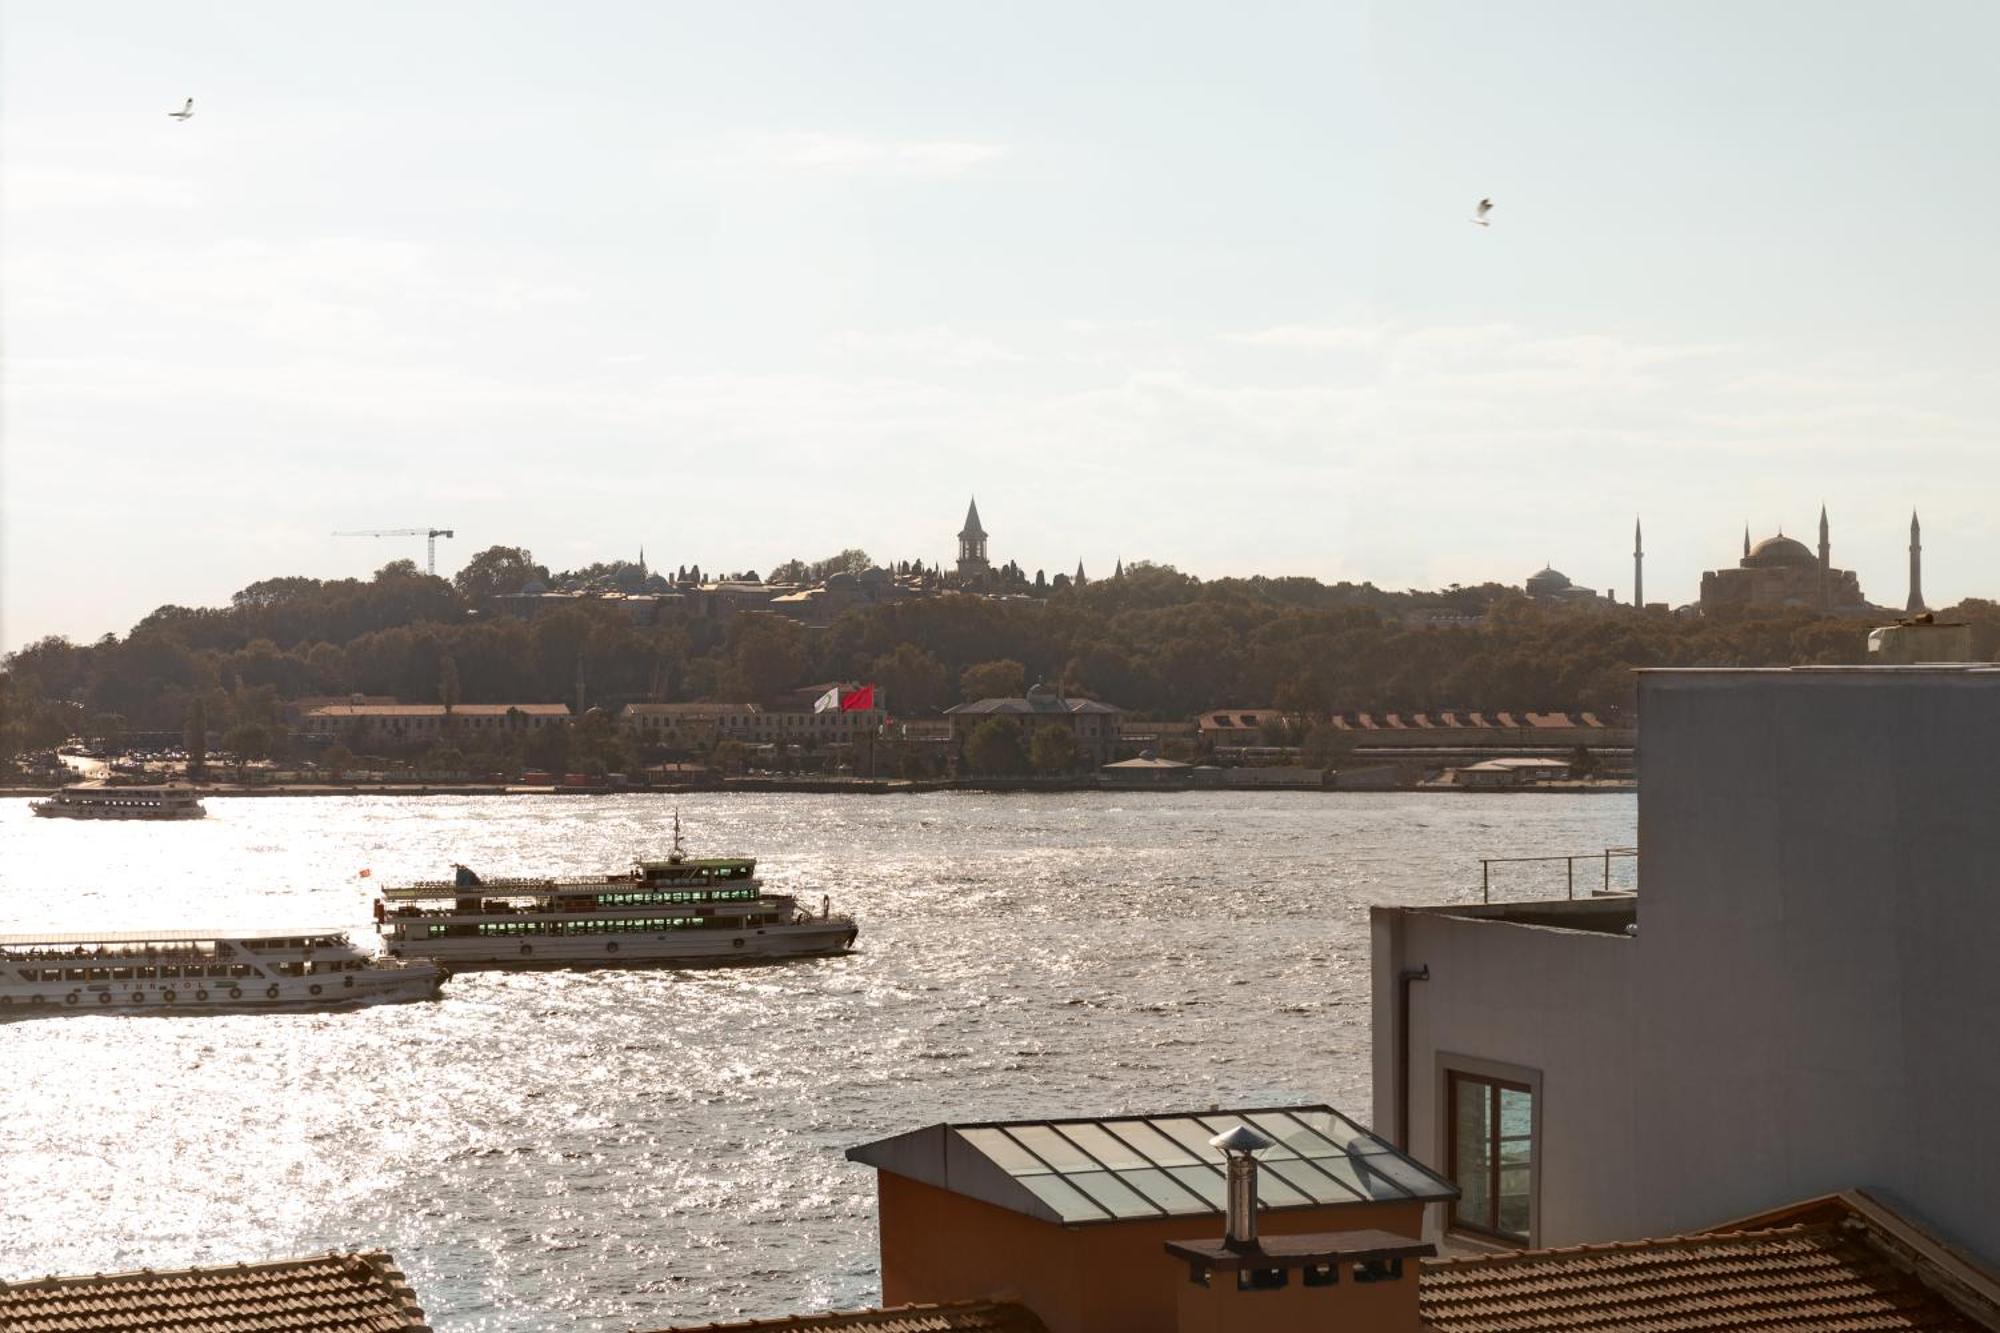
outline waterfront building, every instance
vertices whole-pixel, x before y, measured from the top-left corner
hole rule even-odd
[[[557,703],[466,704],[349,704],[322,705],[305,710],[299,730],[310,736],[343,739],[357,731],[364,742],[405,743],[436,740],[450,734],[473,738],[517,733],[529,734],[553,725],[567,725],[571,716],[569,706]]]
[[[878,734],[887,717],[883,707],[813,711],[809,709],[767,709],[757,704],[719,702],[678,704],[628,704],[621,710],[617,724],[621,733],[642,743],[680,751],[699,750],[724,740],[753,745],[788,744],[806,749],[849,744]]]
[[[958,536],[958,551],[957,570],[961,583],[975,583],[985,578],[991,571],[987,550],[988,535],[982,528],[974,498],[969,505],[964,525]]]
[[[1722,610],[1808,609],[1835,614],[1861,614],[1871,612],[1853,571],[1834,568],[1831,563],[1830,527],[1825,507],[1821,508],[1817,554],[1800,541],[1780,533],[1752,545],[1747,527],[1744,534],[1742,558],[1736,568],[1704,572],[1700,592],[1700,607],[1704,613]]]
[[[1024,744],[1031,741],[1034,730],[1051,726],[1069,729],[1080,751],[1094,765],[1102,765],[1113,758],[1119,743],[1121,708],[1099,701],[1065,697],[1052,688],[1038,683],[1022,697],[992,698],[966,703],[944,710],[951,724],[953,745],[960,750],[975,727],[993,717],[1011,718],[1022,726]]]
[[[2000,1095],[2000,971],[1991,966],[2000,908],[1989,887],[2000,835],[1989,806],[2000,772],[2000,668],[1949,666],[1646,671],[1640,677],[1638,894],[1569,901],[1373,909],[1374,1121],[1460,1190],[1443,1231],[1512,1245],[1563,1246],[1662,1236],[1860,1184],[1887,1191],[1912,1215],[1989,1265],[2000,1257],[2000,1161],[1989,1116]]]
[[[316,1333],[431,1333],[424,1314],[409,1283],[389,1253],[370,1250],[275,1261],[201,1268],[157,1269],[0,1282],[0,1330],[75,1330],[79,1333],[208,1333],[212,1330],[312,1330]]]

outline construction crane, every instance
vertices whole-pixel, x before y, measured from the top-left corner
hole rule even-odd
[[[336,531],[332,535],[338,537],[372,537],[423,536],[427,538],[427,573],[435,577],[435,543],[440,536],[450,538],[455,535],[453,530],[434,528],[419,528],[413,529],[367,530]]]

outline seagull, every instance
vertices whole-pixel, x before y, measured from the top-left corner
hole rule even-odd
[[[1476,207],[1475,215],[1471,220],[1475,225],[1486,226],[1490,225],[1486,219],[1486,215],[1493,209],[1493,204],[1490,198],[1482,198]]]
[[[167,113],[170,117],[184,122],[193,115],[193,100],[190,96],[179,111]]]

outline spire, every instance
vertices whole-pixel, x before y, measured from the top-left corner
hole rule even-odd
[[[1085,585],[1087,581],[1083,563],[1080,558],[1073,582],[1075,586],[1081,587]]]
[[[1830,561],[1830,530],[1826,509],[1823,502],[1819,522],[1818,574],[1820,606],[1822,610],[1832,609],[1832,569]]]
[[[1746,560],[1750,556],[1751,545],[1750,532],[1747,522],[1744,529],[1743,544],[1743,556]]]
[[[1926,610],[1921,587],[1921,551],[1920,528],[1916,512],[1913,508],[1910,532],[1910,553],[1909,592],[1906,610],[1908,614],[1915,615]]]
[[[982,538],[988,535],[982,528],[976,506],[976,497],[969,504],[964,529],[960,534],[961,538]]]
[[[1124,574],[1122,562],[1122,556],[1117,561],[1114,573],[1114,578],[1122,578]]]

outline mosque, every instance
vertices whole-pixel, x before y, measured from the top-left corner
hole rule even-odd
[[[1830,523],[1822,506],[1817,552],[1781,532],[1753,544],[1745,528],[1742,557],[1737,566],[1703,573],[1698,608],[1704,614],[1726,611],[1789,609],[1809,609],[1826,614],[1881,615],[1894,613],[1868,603],[1854,571],[1835,568],[1831,562]],[[1557,570],[1547,567],[1528,577],[1523,590],[1531,600],[1547,605],[1599,608],[1617,604],[1611,594],[1577,586]],[[1926,611],[1921,586],[1921,538],[1918,517],[1913,511],[1910,530],[1909,586],[1905,615]],[[1634,523],[1634,606],[1643,606],[1643,547],[1640,528]]]
[[[1880,614],[1883,609],[1871,605],[1863,595],[1856,573],[1832,566],[1829,519],[1821,507],[1817,553],[1798,540],[1780,533],[1752,544],[1746,528],[1742,557],[1737,567],[1704,572],[1701,583],[1699,604],[1702,612],[1777,609],[1810,609],[1826,614]],[[1913,511],[1910,534],[1910,579],[1906,613],[1922,612],[1920,525]]]

